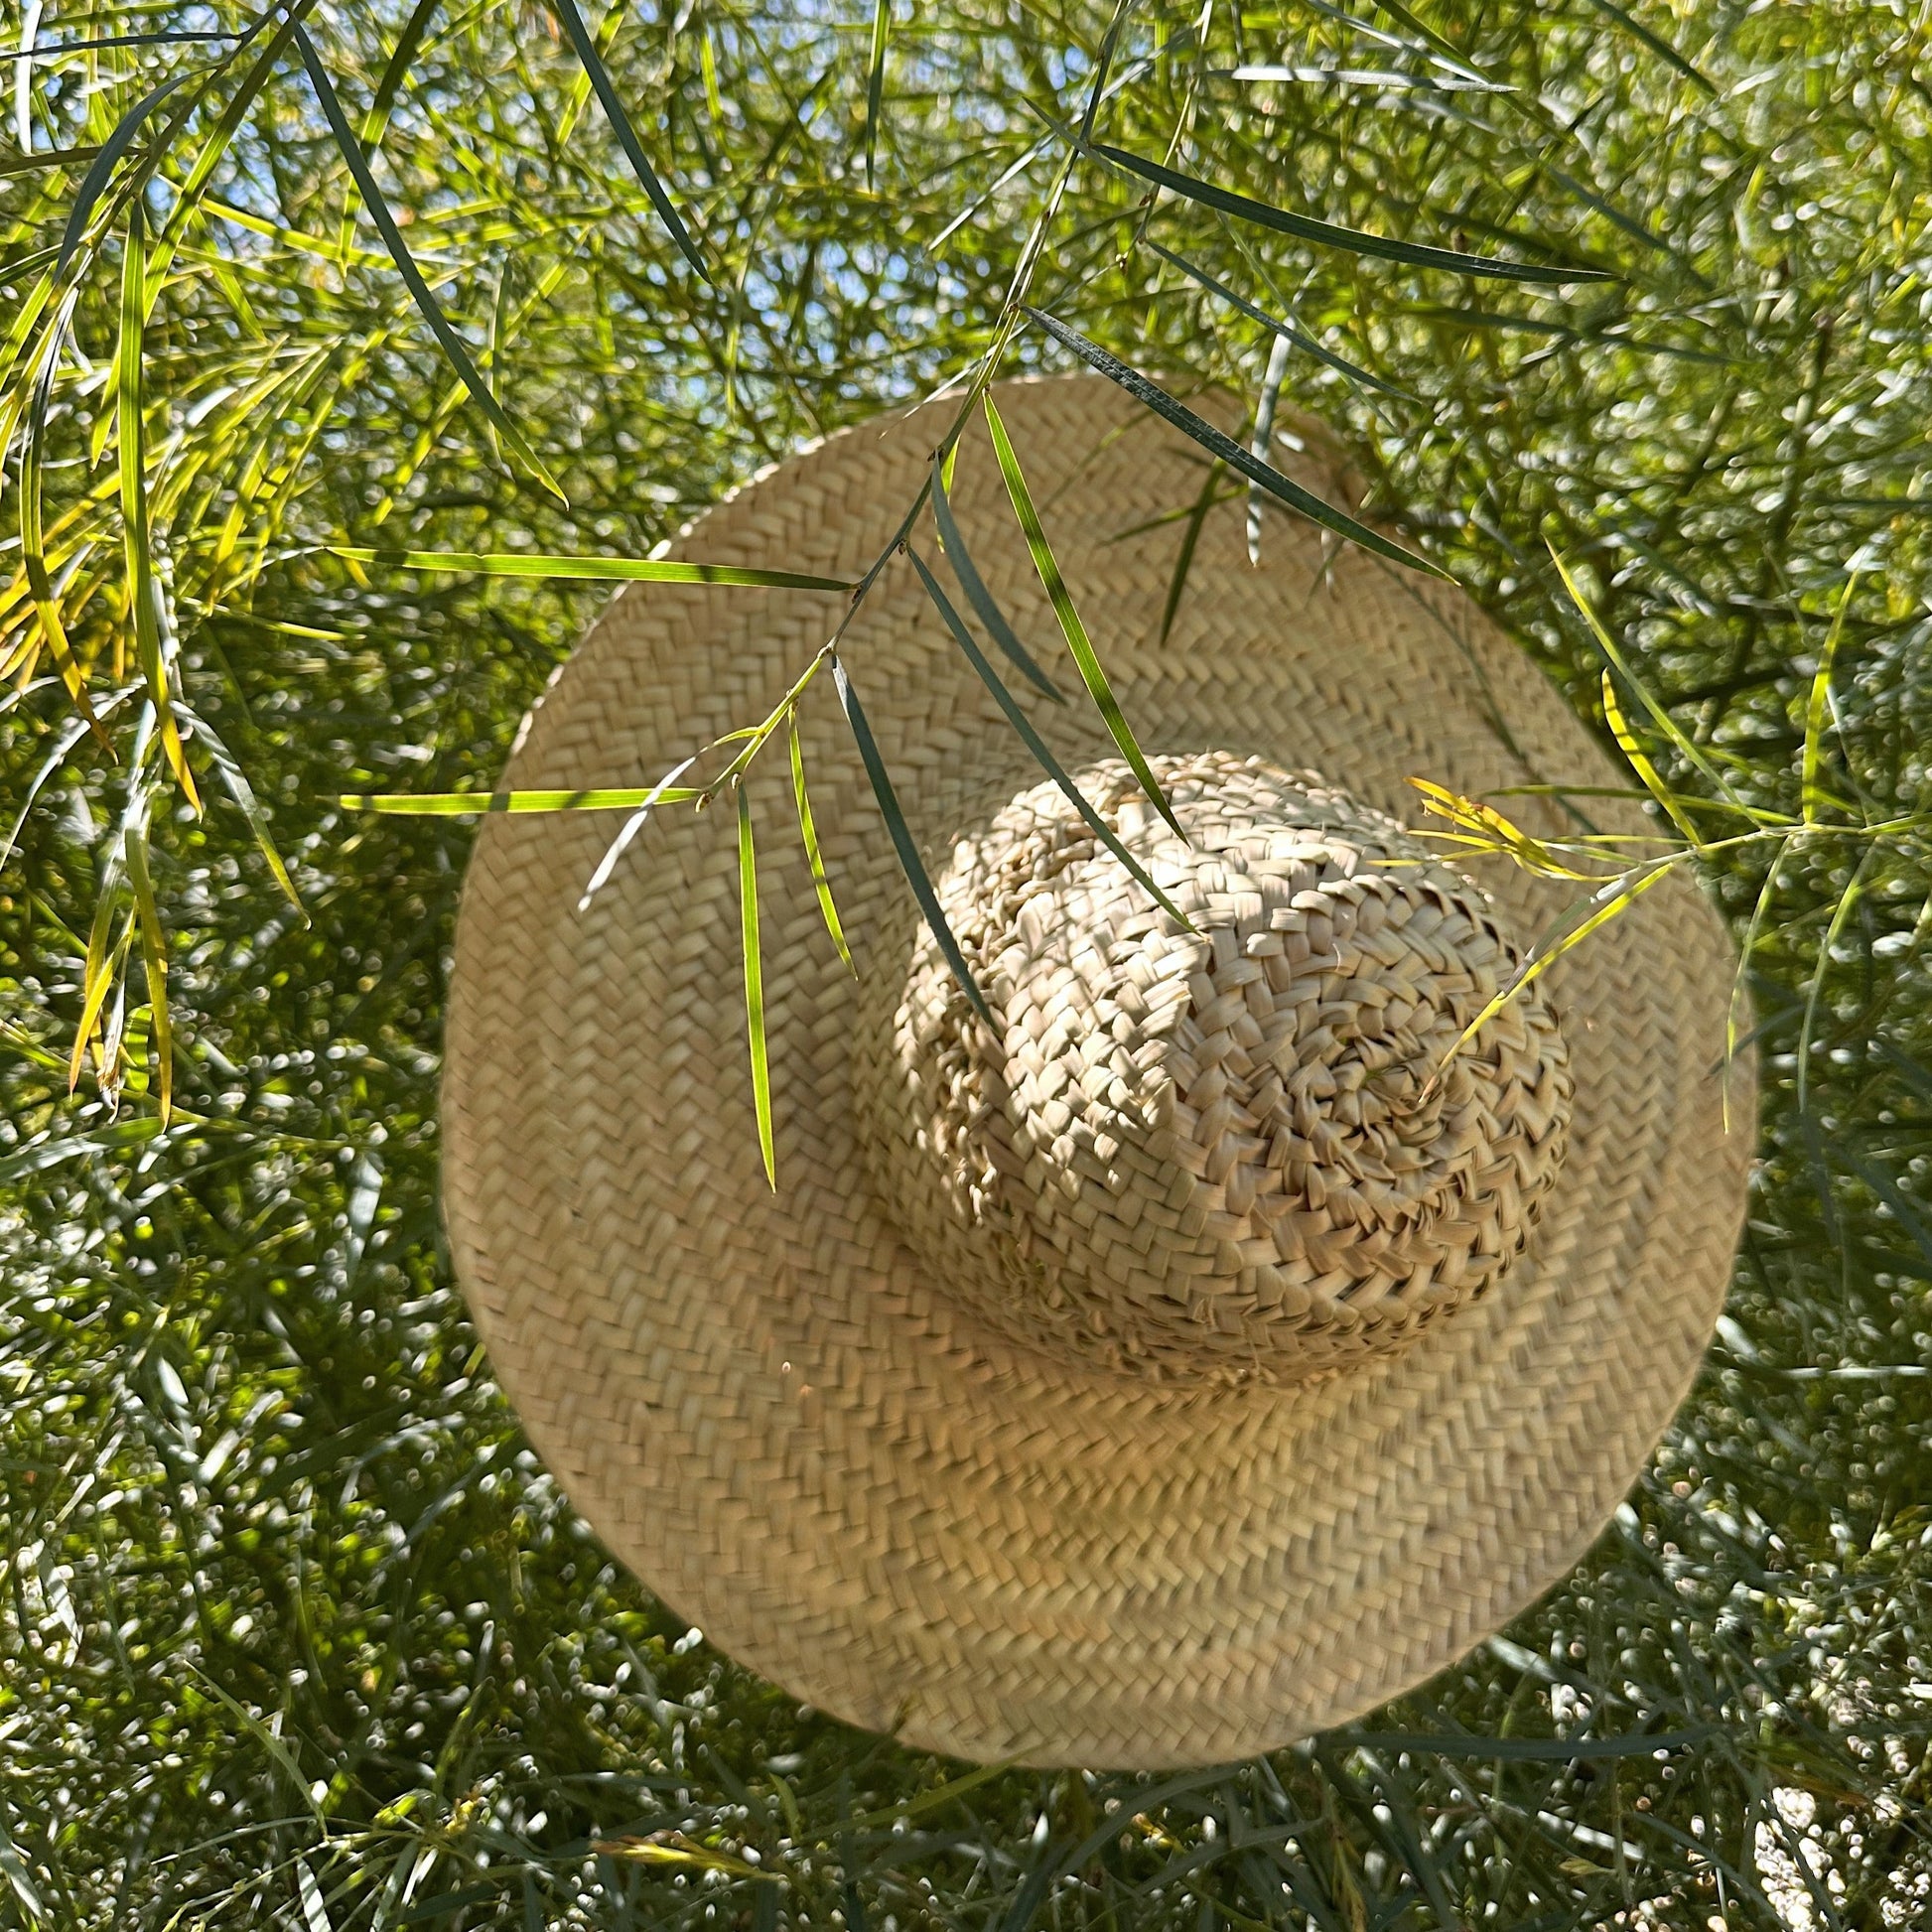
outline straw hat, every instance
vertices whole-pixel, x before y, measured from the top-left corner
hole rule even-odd
[[[1158,907],[1040,771],[897,560],[860,609],[840,651],[993,1024],[977,1019],[916,912],[827,676],[810,688],[798,725],[825,861],[861,977],[834,956],[802,856],[782,745],[753,767],[778,1188],[763,1179],[748,1072],[733,809],[661,811],[584,910],[578,904],[619,821],[593,812],[484,819],[458,928],[446,1074],[447,1207],[460,1272],[505,1387],[569,1496],[637,1576],[720,1646],[817,1708],[914,1744],[977,1759],[1160,1767],[1236,1758],[1346,1721],[1431,1676],[1560,1579],[1610,1516],[1695,1375],[1723,1299],[1745,1196],[1749,1073],[1734,1068],[1726,1134],[1720,1072],[1734,961],[1717,917],[1687,883],[1651,891],[1488,1025],[1433,1092],[1426,1077],[1532,939],[1567,911],[1566,891],[1493,860],[1468,878],[1416,838],[1415,773],[1458,789],[1624,783],[1542,676],[1461,594],[1280,516],[1251,568],[1238,501],[1209,511],[1170,635],[1161,619],[1205,467],[1195,447],[1101,378],[1009,383],[998,398],[1069,587],[1187,839],[1156,816],[1074,679],[982,428],[964,440],[952,497],[973,561],[1035,654],[1064,669],[1072,703],[1014,690],[1106,822],[1191,918],[1191,932]],[[636,785],[773,706],[839,618],[835,596],[645,585],[619,594],[531,716],[505,778],[516,787]],[[881,551],[918,489],[951,406],[882,418],[767,472],[695,524],[683,551],[708,561],[856,575]],[[1290,474],[1334,500],[1346,486],[1307,430]],[[1636,806],[1588,796],[1599,830],[1646,830]],[[1534,832],[1572,824],[1547,796],[1508,802]]]

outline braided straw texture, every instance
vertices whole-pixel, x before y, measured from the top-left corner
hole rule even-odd
[[[988,1028],[960,997],[916,915],[842,717],[821,679],[799,720],[816,820],[861,980],[833,955],[801,857],[781,755],[753,773],[779,1190],[764,1186],[747,1072],[732,813],[660,812],[585,910],[577,905],[618,822],[596,813],[485,819],[458,925],[445,1090],[446,1205],[460,1273],[504,1384],[555,1474],[619,1556],[721,1646],[820,1709],[918,1745],[985,1760],[1155,1767],[1234,1759],[1346,1721],[1442,1669],[1564,1575],[1608,1518],[1689,1386],[1720,1309],[1746,1197],[1749,1068],[1720,1073],[1734,959],[1717,918],[1690,885],[1667,881],[1561,962],[1429,1088],[1442,1049],[1565,905],[1561,890],[1493,861],[1473,884],[1416,846],[1414,773],[1460,789],[1621,782],[1559,697],[1463,596],[1276,517],[1251,568],[1238,504],[1209,513],[1170,638],[1159,621],[1201,469],[1193,447],[1098,377],[1005,384],[999,399],[1064,572],[1137,735],[1170,785],[1185,844],[1146,808],[1090,705],[1015,694],[1193,929],[1157,908],[1040,774],[899,563],[861,608],[842,648],[913,831],[994,1012]],[[827,596],[641,585],[619,594],[529,720],[505,778],[516,787],[636,785],[770,707],[837,621]],[[699,522],[685,547],[709,561],[859,574],[889,538],[948,418],[944,405],[852,430],[757,480]],[[953,501],[980,572],[1039,656],[1057,633],[981,430],[960,453]],[[1346,488],[1310,428],[1297,479],[1337,500]],[[1633,806],[1587,798],[1598,830],[1645,831]],[[1567,824],[1553,802],[1527,797],[1511,810],[1535,834]]]

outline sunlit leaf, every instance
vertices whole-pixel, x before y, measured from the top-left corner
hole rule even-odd
[[[1175,831],[1185,836],[1125,718],[1059,571],[1003,421],[989,391],[983,401],[996,455],[1018,519],[1067,644],[1091,696],[1117,747],[1149,797]]]
[[[994,670],[951,602],[920,556],[908,546],[907,554],[928,595],[963,654],[994,698],[1011,725],[1039,763],[1093,831],[1135,879],[1166,911],[1189,931],[1194,927],[1087,799],[1041,738]]]
[[[789,761],[800,834],[825,926],[842,961],[856,975],[856,969],[841,923],[824,864],[808,793],[802,751],[795,710],[789,721],[788,738]]]
[[[468,573],[527,579],[569,581],[636,581],[850,593],[854,581],[801,572],[659,559],[549,555],[519,552],[485,553],[385,549],[363,546],[330,545],[330,553],[353,562],[414,571]]]
[[[868,190],[876,189],[876,150],[882,109],[886,61],[891,23],[892,0],[875,0],[869,55],[864,141],[864,164]]]
[[[748,1036],[759,1143],[768,1185],[775,1191],[776,1185],[758,898],[755,845],[749,793],[742,782],[736,789],[742,950]]]

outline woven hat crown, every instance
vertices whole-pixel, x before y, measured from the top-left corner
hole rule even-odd
[[[993,1012],[982,1022],[928,932],[915,944],[908,974],[867,1000],[855,1094],[873,1178],[914,1250],[960,1302],[1030,1350],[1161,1381],[1297,1381],[1393,1348],[1497,1284],[1521,1252],[1564,1156],[1571,1092],[1567,1050],[1555,1015],[1531,987],[1454,1049],[1521,957],[1482,896],[1393,823],[1314,777],[1215,752],[1154,760],[1185,839],[1163,822],[1127,765],[1112,759],[1081,774],[1077,786],[1149,869],[1174,910],[1153,898],[1053,782],[1029,789],[957,844],[939,897]]]

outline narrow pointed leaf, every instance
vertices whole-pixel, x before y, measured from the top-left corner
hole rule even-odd
[[[296,26],[293,37],[345,162],[396,267],[418,309],[475,402],[510,449],[561,503],[567,501],[560,485],[483,380],[464,343],[446,317],[408,249],[316,48],[304,28]]]
[[[1817,823],[1819,808],[1826,800],[1820,780],[1824,732],[1831,710],[1831,679],[1846,617],[1859,574],[1856,570],[1849,577],[1814,675],[1808,703],[1801,771],[1802,812],[1807,825]]]
[[[185,72],[169,78],[140,99],[121,119],[96,153],[70,207],[54,270],[55,281],[60,282],[84,236],[87,222],[115,167],[152,111],[192,75]]]
[[[1810,1063],[1813,1054],[1818,1014],[1831,961],[1851,913],[1863,895],[1865,879],[1874,858],[1882,851],[1878,840],[1866,842],[1849,884],[1839,897],[1819,947],[1810,979],[1800,1028],[1796,1059],[1795,1098],[1800,1114],[1807,1107]]]
[[[1190,931],[1193,926],[1086,798],[1046,745],[981,651],[966,624],[922,559],[908,546],[907,553],[931,601],[964,654],[1032,754],[1095,833],[1135,879],[1168,913]]]
[[[789,759],[800,833],[821,911],[828,933],[845,965],[856,974],[856,969],[842,927],[824,864],[808,795],[802,752],[794,710],[789,725]]]
[[[1609,0],[1589,0],[1597,11],[1616,21],[1636,39],[1676,70],[1690,80],[1708,96],[1715,99],[1719,93],[1717,85],[1671,44],[1638,21],[1628,11]]]
[[[1119,750],[1152,801],[1178,835],[1185,836],[1126,720],[1067,590],[1036,511],[1006,428],[989,391],[982,399],[997,457],[1020,524],[1066,640],[1090,694]]]
[[[1089,151],[1116,167],[1194,202],[1267,228],[1361,255],[1484,278],[1548,285],[1559,285],[1615,280],[1609,272],[1588,268],[1521,263],[1375,235],[1285,210],[1179,173],[1159,163],[1096,143]]]
[[[648,822],[651,812],[672,796],[676,780],[696,762],[700,754],[694,753],[670,768],[659,781],[644,793],[634,812],[610,843],[587,883],[576,906],[583,912],[611,878],[623,854]]]
[[[1635,675],[1574,576],[1565,558],[1550,544],[1550,554],[1566,590],[1613,668],[1618,672],[1677,751],[1715,786],[1725,802],[1738,806],[1734,793],[1707,755],[1689,737]]]
[[[977,570],[954,517],[949,498],[950,477],[945,474],[958,450],[956,441],[945,462],[935,468],[932,496],[935,520],[946,557],[971,606],[1001,649],[1029,681],[1053,701],[1064,704],[1065,696],[1041,668],[1014,630]]]
[[[634,173],[683,256],[706,282],[712,279],[705,262],[685,224],[648,160],[611,76],[574,0],[548,0],[566,32]]]
[[[1681,851],[1621,879],[1599,896],[1594,909],[1529,962],[1489,1001],[1464,1030],[1431,1077],[1426,1092],[1438,1087],[1449,1063],[1486,1024],[1570,951],[1620,913],[1661,880],[1688,855]]]
[[[196,738],[247,825],[257,847],[276,882],[306,925],[309,917],[275,843],[264,812],[244,772],[220,738],[203,718],[178,704],[179,714],[191,724]]]
[[[124,252],[117,366],[118,472],[129,606],[135,634],[136,658],[155,714],[159,741],[176,781],[199,817],[202,801],[181,738],[170,693],[170,656],[163,628],[165,618],[161,585],[154,576],[146,476],[143,335],[147,312],[145,231],[140,201],[131,203]]]
[[[759,1143],[768,1184],[775,1192],[775,1168],[762,980],[754,833],[748,791],[742,782],[737,787],[737,814],[743,960],[749,1042]]]
[[[699,788],[658,785],[635,787],[573,789],[530,789],[509,791],[378,794],[341,794],[336,802],[344,808],[406,816],[460,816],[587,810],[639,810],[647,805],[689,803],[701,795]]]
[[[95,1031],[114,976],[114,967],[130,934],[124,929],[120,942],[110,946],[109,937],[118,905],[123,875],[124,837],[115,838],[97,884],[95,905],[82,965],[81,1009],[71,1048],[68,1071],[69,1092],[77,1086],[85,1057],[86,1047]]]
[[[1605,718],[1624,757],[1652,796],[1662,807],[1689,843],[1701,850],[1703,842],[1694,823],[1649,759],[1624,715],[1618,700],[1611,671],[1606,665],[1601,674],[1601,689]]]
[[[404,25],[379,80],[363,122],[361,145],[365,155],[371,155],[379,144],[411,64],[422,45],[441,0],[418,0]]]
[[[330,545],[329,553],[349,561],[415,571],[463,573],[557,581],[640,581],[850,593],[853,580],[796,572],[657,559],[541,554],[453,552]]]
[[[1420,402],[1419,398],[1326,348],[1316,340],[1263,310],[1185,258],[1150,239],[1147,246],[1215,296],[1281,338],[1345,376],[1375,390],[1411,402]]]
[[[152,1015],[152,1042],[160,1123],[165,1129],[172,1113],[173,1085],[172,1035],[168,993],[165,933],[148,869],[146,825],[130,826],[124,842],[124,860],[135,906],[135,917]]]
[[[993,1025],[992,1014],[945,916],[904,817],[857,692],[837,655],[831,659],[835,687],[899,863],[927,925],[956,979],[980,1018]]]
[[[78,290],[69,292],[48,329],[40,365],[30,391],[26,430],[19,466],[20,526],[23,566],[43,637],[74,705],[110,757],[115,756],[113,745],[101,728],[88,696],[84,675],[70,648],[47,562],[44,539],[42,483],[46,426],[57,372]]]
[[[890,30],[892,0],[875,0],[870,47],[864,148],[865,173],[868,190],[876,189],[876,148],[882,107],[885,69]]]
[[[1181,544],[1170,582],[1159,631],[1159,642],[1165,646],[1168,640],[1183,595],[1200,534],[1209,511],[1216,501],[1222,467],[1218,461],[1210,465],[1200,493],[1187,514]]]
[[[1056,340],[1242,476],[1318,524],[1380,556],[1452,583],[1449,572],[1306,490],[1113,355],[1046,313],[1023,305],[1025,313]]]

